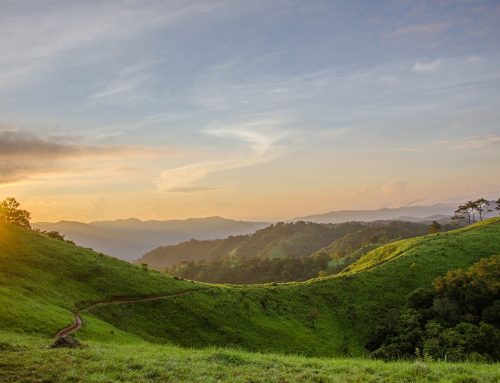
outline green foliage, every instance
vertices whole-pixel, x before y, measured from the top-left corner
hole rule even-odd
[[[361,223],[355,222],[333,225],[298,222],[287,224],[277,224],[261,230],[250,236],[231,237],[225,240],[203,241],[192,240],[178,245],[161,248],[161,251],[151,253],[143,258],[155,266],[163,259],[199,257],[206,257],[201,260],[179,262],[166,269],[166,272],[180,277],[214,283],[238,283],[242,284],[257,283],[303,281],[320,275],[324,276],[337,274],[364,255],[382,244],[392,240],[410,237],[427,233],[426,225],[406,222]],[[328,246],[317,249],[328,241]],[[253,255],[250,250],[255,251]]]
[[[156,249],[144,255],[138,262],[145,263],[159,270],[163,270],[168,267],[172,267],[176,262],[191,261],[211,261],[221,258],[243,259],[256,257],[262,259],[267,258],[269,259],[291,257],[291,258],[306,257],[335,240],[349,233],[363,228],[365,224],[359,223],[329,224],[320,224],[300,221],[292,223],[278,223],[259,230],[250,235],[231,236],[225,239],[200,241],[192,240],[177,245],[165,246]]]
[[[499,314],[500,284],[500,256],[494,256],[489,258],[485,258],[474,264],[466,271],[461,269],[449,272],[435,279],[433,290],[419,288],[407,296],[407,308],[402,311],[396,323],[392,322],[383,330],[384,336],[380,337],[380,332],[374,334],[369,346],[376,349],[372,355],[377,358],[390,359],[411,358],[414,350],[423,349],[425,355],[433,359],[445,359],[455,361],[468,359],[500,361],[500,351],[497,346],[500,342]]]
[[[30,229],[30,222],[31,214],[26,210],[20,209],[20,203],[16,201],[16,199],[12,197],[8,197],[0,203],[0,222],[6,223],[10,223],[18,226]]]
[[[328,254],[319,254],[315,256],[298,258],[296,257],[274,258],[260,258],[256,257],[248,258],[219,258],[211,262],[206,261],[177,263],[171,268],[164,270],[168,273],[180,277],[200,281],[215,283],[232,283],[245,284],[294,281],[304,281],[316,277],[322,272],[324,277],[335,272],[329,265],[330,258]]]

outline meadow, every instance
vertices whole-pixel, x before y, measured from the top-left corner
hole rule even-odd
[[[386,311],[403,306],[407,295],[418,287],[429,287],[436,276],[500,253],[500,219],[492,219],[463,229],[399,241],[375,249],[339,275],[294,283],[254,285],[215,285],[177,279],[142,266],[134,265],[8,224],[0,224],[0,380],[10,382],[111,382],[118,381],[322,382],[494,382],[500,379],[498,364],[476,363],[448,363],[426,360],[385,362],[369,359],[365,344]],[[48,349],[56,332],[73,321],[73,311],[82,310],[84,325],[75,335],[84,345],[78,349]],[[143,299],[167,294],[169,298],[123,304],[104,304],[85,310],[90,305],[115,299]]]
[[[356,358],[314,358],[292,355],[253,353],[227,348],[207,348],[203,349],[181,348],[170,345],[161,346],[139,341],[121,344],[90,341],[81,349],[48,349],[46,339],[24,335],[1,334],[0,353],[0,382],[50,382],[54,383],[73,382],[104,382],[108,383],[129,382],[188,382],[211,383],[219,382],[250,383],[300,383],[382,382],[391,383],[401,382],[491,383],[498,382],[500,378],[500,365],[494,364],[429,362],[419,361],[413,362],[407,361],[387,362]]]

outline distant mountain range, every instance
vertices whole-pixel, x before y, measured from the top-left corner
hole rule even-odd
[[[33,227],[43,230],[54,230],[66,235],[66,238],[72,240],[80,246],[89,247],[106,254],[127,260],[137,259],[147,252],[158,247],[178,244],[191,239],[204,240],[222,239],[230,236],[250,234],[271,224],[266,222],[237,221],[216,216],[204,218],[191,218],[183,220],[144,221],[134,218],[84,223],[72,221],[60,221],[55,223],[43,222],[33,223]],[[440,203],[428,206],[408,206],[396,208],[387,208],[372,210],[348,210],[332,211],[327,213],[296,218],[288,221],[308,221],[318,223],[340,223],[352,221],[370,222],[395,220],[419,223],[429,223],[435,220],[441,223],[448,223],[457,205]],[[490,217],[497,213],[490,213]]]
[[[373,210],[346,210],[332,211],[327,213],[295,218],[291,221],[309,221],[319,223],[340,223],[350,221],[363,221],[367,222],[381,220],[397,220],[415,222],[424,222],[445,219],[452,216],[457,204],[450,204],[440,203],[428,206],[405,206],[397,208],[385,208]]]
[[[41,222],[31,224],[35,228],[50,231],[58,231],[79,245],[85,247],[89,247],[95,250],[121,259],[128,260],[136,259],[146,252],[161,245],[176,244],[194,238],[201,240],[224,238],[233,235],[249,234],[270,224],[263,222],[251,222],[239,221],[217,217],[208,217],[206,218],[193,218],[182,220],[150,221],[144,221],[134,218],[109,221],[98,221],[87,223],[83,223],[71,221],[60,221],[55,223]]]

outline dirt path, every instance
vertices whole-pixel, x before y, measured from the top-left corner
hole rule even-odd
[[[207,289],[190,289],[179,292],[161,295],[154,295],[137,298],[115,298],[110,300],[98,302],[92,304],[74,313],[75,318],[73,323],[69,326],[62,329],[56,334],[56,340],[67,336],[76,332],[83,326],[83,322],[79,313],[90,310],[94,308],[109,305],[130,304],[134,303],[147,302],[171,298],[206,290]]]

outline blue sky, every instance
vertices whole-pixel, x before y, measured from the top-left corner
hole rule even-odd
[[[277,219],[342,208],[372,208],[465,199],[481,195],[494,197],[499,190],[500,152],[500,2],[494,1],[276,1],[3,1],[0,5],[0,145],[0,190],[24,201],[38,219],[96,219],[126,217],[159,218],[218,215],[249,219]]]

